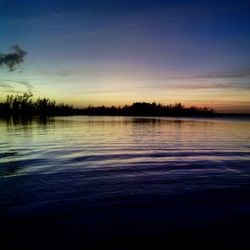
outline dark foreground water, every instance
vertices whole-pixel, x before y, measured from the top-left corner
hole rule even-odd
[[[182,244],[197,246],[202,249],[206,246],[244,246],[249,250],[250,216],[250,120],[154,118],[109,117],[59,117],[53,119],[25,121],[0,120],[0,249],[143,249],[147,247],[154,249],[171,249]]]

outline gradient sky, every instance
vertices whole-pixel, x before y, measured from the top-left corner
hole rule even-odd
[[[40,0],[0,0],[0,52],[7,53],[10,46],[17,44],[28,52],[25,62],[14,72],[9,72],[7,68],[1,67],[0,72],[0,98],[3,99],[8,93],[19,93],[31,88],[36,97],[47,97],[79,106],[96,105],[117,105],[130,104],[135,101],[154,101],[166,104],[180,102],[186,105],[208,106],[224,112],[250,112],[250,1],[218,1],[138,0]]]

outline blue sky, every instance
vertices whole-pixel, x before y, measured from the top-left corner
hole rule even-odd
[[[250,110],[250,1],[129,1],[109,0],[68,1],[0,0],[0,52],[4,53],[8,52],[10,46],[17,44],[28,52],[25,63],[14,72],[10,72],[2,66],[0,70],[0,89],[2,98],[9,93],[17,93],[31,88],[36,96],[46,96],[61,102],[73,103],[78,106],[95,105],[120,105],[127,104],[137,101],[154,101],[164,103],[182,102],[187,105],[206,105],[221,111],[246,112]]]

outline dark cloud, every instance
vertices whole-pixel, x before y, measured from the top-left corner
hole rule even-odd
[[[9,68],[10,71],[14,71],[15,70],[17,65],[21,64],[24,60],[25,55],[26,57],[27,52],[22,49],[17,45],[15,45],[11,47],[11,52],[9,53],[4,54],[0,54],[0,66],[5,65]]]

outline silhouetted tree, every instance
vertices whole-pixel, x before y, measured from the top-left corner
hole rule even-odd
[[[122,107],[117,107],[113,106],[109,107],[101,106],[96,107],[90,106],[86,108],[81,109],[75,108],[72,106],[64,104],[58,104],[53,100],[46,98],[39,98],[33,102],[32,98],[33,94],[31,92],[27,92],[22,95],[8,95],[5,102],[0,103],[0,115],[26,116],[37,115],[47,116],[62,115],[109,115],[114,116],[114,115],[137,116],[205,116],[210,116],[215,114],[214,110],[207,107],[200,108],[193,106],[187,108],[180,103],[177,103],[173,105],[168,105],[158,104],[155,102],[150,103],[144,102],[136,102],[131,105],[126,105]]]

